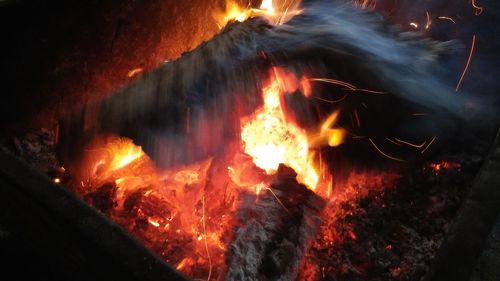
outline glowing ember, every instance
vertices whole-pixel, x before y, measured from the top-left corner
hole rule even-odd
[[[336,146],[342,142],[345,133],[340,129],[333,128],[340,112],[335,111],[324,120],[319,127],[308,132],[293,122],[286,113],[284,95],[300,90],[306,98],[312,95],[309,81],[281,68],[273,68],[269,80],[262,89],[263,105],[241,121],[241,138],[224,157],[215,157],[187,165],[159,171],[141,148],[127,138],[102,138],[89,146],[76,181],[82,184],[78,188],[88,202],[98,208],[131,232],[149,247],[153,247],[158,239],[173,241],[189,241],[189,247],[181,251],[175,248],[177,242],[170,243],[162,248],[162,255],[179,270],[191,276],[210,279],[224,265],[224,254],[229,240],[227,232],[235,226],[231,213],[238,207],[235,200],[239,193],[251,190],[259,195],[263,192],[270,192],[283,207],[284,205],[269,187],[267,174],[274,174],[282,163],[297,172],[297,180],[321,195],[331,196],[333,190],[332,176],[324,172],[320,161],[319,169],[314,166],[315,149],[325,145]],[[143,223],[140,229],[136,224],[139,220]]]
[[[450,170],[460,170],[461,166],[461,164],[457,162],[449,161],[442,161],[438,163],[433,163],[429,164],[429,167],[437,174],[443,171]]]

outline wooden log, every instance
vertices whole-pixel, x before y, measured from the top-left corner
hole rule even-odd
[[[226,256],[225,280],[229,281],[244,280],[250,281],[265,280],[295,280],[302,260],[308,247],[310,240],[314,235],[320,223],[320,214],[325,204],[324,200],[316,195],[306,187],[296,181],[296,173],[288,167],[280,166],[275,179],[268,189],[262,189],[259,194],[241,193],[239,200],[239,205],[236,215],[239,225],[234,234],[234,239],[230,246]]]

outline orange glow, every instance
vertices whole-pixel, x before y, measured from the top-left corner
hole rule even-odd
[[[475,47],[476,36],[474,35],[473,34],[472,41],[470,52],[465,66],[461,76],[455,90],[458,92],[462,82],[469,67]]]
[[[442,161],[438,163],[433,163],[429,164],[430,168],[436,173],[442,172],[444,170],[458,170],[461,168],[461,164],[457,162],[446,161]]]
[[[297,172],[297,180],[324,198],[332,198],[334,193],[333,178],[322,161],[319,149],[323,146],[339,146],[345,138],[345,131],[335,126],[341,112],[336,110],[331,113],[316,127],[304,129],[294,122],[286,107],[285,95],[299,91],[307,98],[313,97],[310,81],[283,68],[272,68],[261,92],[263,104],[248,116],[241,118],[239,139],[229,144],[226,153],[185,165],[179,165],[160,171],[140,147],[127,138],[109,137],[94,140],[86,149],[85,156],[73,182],[79,183],[76,189],[91,204],[97,207],[104,196],[112,202],[112,207],[101,211],[130,231],[147,246],[161,252],[166,261],[176,266],[178,270],[196,279],[215,280],[224,264],[224,254],[231,239],[229,230],[234,229],[236,223],[232,215],[238,208],[238,195],[254,191],[257,199],[264,192],[273,196],[285,212],[290,212],[285,205],[283,199],[270,188],[271,175],[276,172],[281,163]],[[179,241],[187,244],[186,249],[177,249]]]
[[[282,0],[278,1],[268,0],[263,0],[258,8],[253,8],[249,6],[245,7],[240,6],[239,4],[231,0],[227,0],[226,3],[225,10],[214,15],[218,26],[222,28],[232,21],[242,22],[250,18],[259,16],[265,18],[273,24],[281,24],[285,23],[295,16],[302,12],[299,8],[301,1],[297,0]]]
[[[114,171],[124,167],[128,165],[142,156],[143,154],[142,150],[140,146],[136,146],[130,141],[122,139],[122,140],[117,141],[116,145],[111,145],[107,148],[111,149],[110,154],[113,155],[109,164],[110,169]]]
[[[235,21],[242,22],[248,19],[251,15],[251,9],[247,7],[247,8],[242,7],[235,2],[231,0],[227,0],[225,4],[225,10],[222,12],[216,13],[214,16],[216,20],[219,27],[221,28],[225,26],[230,22]]]
[[[90,167],[83,170],[82,181],[83,185],[87,185],[91,183],[83,181],[93,180],[92,185],[96,185],[101,184],[107,181],[115,181],[120,184],[138,180],[138,179],[127,174],[128,170],[124,168],[144,158],[147,158],[141,147],[136,145],[129,139],[116,137],[103,140],[107,143],[101,144],[94,144],[86,149],[86,157],[84,162],[88,163],[83,166]]]
[[[310,142],[310,147],[316,147],[326,145],[326,144],[332,147],[340,145],[343,141],[345,137],[345,131],[341,129],[334,129],[330,128],[335,124],[339,114],[339,111],[334,111],[331,115],[327,117],[320,127],[319,133],[315,134],[310,134],[309,138]]]
[[[287,120],[281,104],[282,97],[287,91],[287,87],[291,85],[298,85],[298,81],[293,76],[281,69],[274,68],[271,82],[263,88],[263,97],[264,105],[256,111],[254,115],[243,120],[242,127],[241,138],[244,144],[244,152],[251,156],[255,165],[263,169],[269,174],[273,174],[281,163],[291,167],[298,174],[297,178],[299,182],[306,184],[311,189],[315,189],[319,179],[319,175],[312,164],[309,155],[309,145],[306,132],[298,126]]]

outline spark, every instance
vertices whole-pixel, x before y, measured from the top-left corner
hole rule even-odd
[[[455,20],[453,18],[445,16],[439,16],[438,19],[451,21],[453,24],[456,24]]]
[[[465,75],[467,72],[475,47],[476,35],[475,37],[475,33],[472,38],[472,42],[470,52],[468,57],[467,62],[460,78],[455,90],[458,92]]]
[[[369,93],[380,94],[388,94],[385,92],[377,91],[358,88],[350,83],[334,79],[326,78],[310,78],[309,81],[325,82],[326,83],[334,84],[346,87],[348,90],[355,91],[360,91]]]
[[[397,142],[393,140],[391,140],[391,139],[386,137],[385,139],[390,142],[396,145],[400,146],[401,145]]]
[[[60,178],[54,178],[53,182],[54,180],[54,183],[60,183],[61,182]]]
[[[205,249],[207,254],[209,266],[209,272],[207,277],[207,281],[210,281],[211,276],[212,272],[212,265],[210,253],[208,247],[207,237],[206,230],[205,208],[205,196],[203,196],[202,199],[202,219],[203,223],[204,239]]]
[[[390,159],[401,162],[406,162],[406,161],[389,155],[385,153],[375,144],[371,138],[368,138],[368,139],[375,149],[382,155]]]
[[[426,116],[429,114],[425,113],[413,113],[412,116]]]
[[[434,142],[436,140],[436,136],[433,137],[433,138],[428,144],[422,151],[421,153],[423,154]]]
[[[482,14],[484,9],[482,8],[484,7],[479,6],[474,2],[476,2],[475,0],[471,0],[471,3],[474,9],[474,13],[477,17],[478,16]]]
[[[265,188],[270,191],[270,192],[281,206],[282,206],[287,213],[291,213],[290,212],[282,202],[273,191],[271,188],[267,187]]]
[[[395,141],[400,143],[405,144],[412,147],[417,148],[421,148],[425,145],[427,141],[425,141],[421,144],[420,145],[411,143],[411,142],[406,141],[398,139],[399,138],[395,138]]]
[[[430,17],[430,15],[428,11],[426,11],[427,22],[426,23],[425,29],[429,29],[430,25],[431,27],[432,21]]]
[[[333,79],[325,78],[311,78],[308,80],[313,81],[315,81],[329,83],[338,85],[343,86],[351,90],[355,91],[357,88],[353,85],[343,81]]]
[[[136,68],[131,70],[127,73],[127,77],[131,78],[143,71],[143,69],[141,68]]]
[[[329,103],[337,103],[343,101],[347,96],[347,95],[346,93],[343,97],[336,100],[331,100],[325,99],[318,97],[312,97],[318,100],[323,101]]]
[[[411,22],[409,25],[417,29],[418,29],[418,24],[414,22]]]
[[[355,110],[354,113],[355,118],[357,126],[360,127],[361,127],[361,123],[357,110]]]

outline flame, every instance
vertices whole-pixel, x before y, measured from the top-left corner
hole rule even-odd
[[[128,165],[143,156],[144,154],[141,147],[134,144],[131,140],[125,139],[121,139],[116,142],[116,145],[109,145],[107,148],[111,150],[110,153],[112,156],[111,161],[109,165],[111,172],[122,168]]]
[[[314,147],[326,145],[333,147],[340,145],[343,141],[345,136],[345,131],[341,129],[333,129],[331,128],[335,123],[339,115],[339,111],[335,111],[327,117],[320,127],[319,133],[311,135],[309,136],[310,142],[310,147]]]
[[[251,13],[251,9],[242,7],[235,2],[231,1],[232,0],[227,0],[225,4],[225,10],[221,12],[215,14],[214,17],[216,21],[218,26],[221,28],[225,26],[230,22],[235,21],[242,22],[246,20],[250,17]]]
[[[313,97],[309,78],[298,77],[293,73],[282,68],[273,68],[270,72],[270,77],[262,89],[263,104],[249,116],[241,119],[241,139],[230,145],[226,155],[213,157],[197,162],[160,171],[151,159],[130,139],[114,137],[96,140],[87,150],[86,157],[75,182],[82,183],[78,190],[93,204],[109,194],[113,203],[113,211],[107,214],[114,220],[118,220],[126,229],[136,232],[138,238],[148,245],[160,240],[189,241],[190,248],[174,254],[170,245],[164,245],[166,255],[180,271],[198,278],[203,275],[209,279],[222,267],[229,237],[226,229],[232,229],[235,222],[231,215],[238,206],[237,195],[247,189],[258,195],[262,192],[270,192],[282,207],[287,208],[269,187],[268,175],[276,172],[281,163],[297,172],[297,180],[321,196],[331,197],[333,193],[332,175],[324,171],[320,154],[315,148],[326,145],[335,146],[340,144],[344,137],[344,131],[334,127],[340,113],[336,111],[329,115],[318,127],[308,131],[292,121],[285,108],[284,95],[298,91],[308,98]],[[133,217],[133,221],[140,219],[144,223],[139,230],[127,221]],[[132,217],[123,218],[124,214]]]
[[[274,24],[281,24],[285,23],[295,16],[302,12],[299,8],[301,1],[299,0],[283,0],[279,1],[267,0],[263,0],[258,8],[253,8],[249,6],[245,7],[240,6],[240,5],[232,0],[226,0],[224,11],[216,13],[214,17],[219,28],[222,28],[232,21],[242,22],[250,18],[259,16],[264,18]]]
[[[259,8],[262,10],[269,12],[270,14],[274,13],[273,0],[263,0]]]
[[[263,88],[263,97],[264,105],[256,111],[251,118],[242,122],[241,138],[244,144],[244,152],[251,156],[255,165],[265,170],[269,174],[273,174],[278,168],[279,164],[284,164],[292,168],[298,174],[297,179],[299,182],[303,183],[313,190],[315,189],[319,179],[319,174],[312,164],[310,157],[308,137],[305,131],[293,123],[287,120],[281,104],[282,97],[286,92],[286,86],[294,85],[298,85],[298,82],[284,70],[274,67],[271,82]]]

